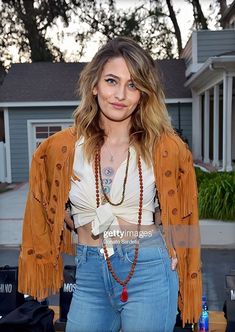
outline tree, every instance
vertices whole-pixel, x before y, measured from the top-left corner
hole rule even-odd
[[[1,85],[4,79],[6,73],[3,65],[1,61],[0,62],[0,85]]]
[[[174,27],[175,36],[177,41],[178,54],[180,57],[180,55],[182,51],[182,40],[181,33],[176,16],[175,12],[172,5],[171,0],[166,0],[166,2],[169,12],[169,16],[171,20]]]
[[[74,33],[74,37],[77,42],[77,49],[76,58],[79,60],[85,49],[88,41],[96,39],[101,42],[112,38],[118,35],[130,36],[148,50],[156,58],[170,58],[174,57],[174,47],[177,42],[178,55],[182,50],[182,43],[181,32],[177,20],[177,16],[173,7],[173,1],[169,0],[142,0],[134,7],[127,10],[117,9],[116,0],[21,0],[17,1],[13,0],[1,0],[0,5],[1,18],[0,21],[0,61],[12,62],[12,58],[10,48],[16,45],[19,53],[20,61],[61,61],[65,59],[66,51],[62,52],[60,48],[53,39],[52,35],[58,35],[59,40],[63,40],[65,32],[63,28],[56,26],[61,22],[66,29],[71,23],[78,28]],[[194,22],[196,29],[208,29],[207,21],[202,10],[201,5],[199,0],[185,0],[193,6]],[[226,0],[218,0],[215,2],[220,4],[220,10],[221,14],[225,10]],[[172,22],[173,28],[170,27],[169,20]]]
[[[173,34],[168,27],[167,22],[167,16],[163,12],[161,2],[151,0],[145,1],[139,6],[127,11],[121,10],[117,10],[115,0],[73,0],[69,1],[65,0],[22,0],[18,1],[12,0],[2,0],[0,31],[0,60],[7,59],[10,63],[12,60],[9,54],[9,48],[17,44],[19,50],[20,60],[24,59],[34,61],[62,61],[64,56],[48,35],[48,32],[52,26],[55,34],[56,24],[56,19],[61,19],[65,27],[69,24],[72,17],[74,22],[79,29],[75,36],[76,40],[80,44],[78,59],[84,50],[87,42],[95,35],[102,41],[112,38],[118,35],[130,36],[140,43],[154,55],[163,58],[168,58],[173,57]],[[63,30],[56,33],[63,37]]]
[[[199,0],[187,0],[188,2],[192,4],[193,7],[194,23],[197,30],[203,29],[206,30],[208,29],[207,19],[206,19],[202,10],[201,5]]]
[[[228,7],[227,5],[227,1],[225,0],[217,0],[220,9],[219,10],[220,20],[219,20],[221,24],[222,27],[225,28],[225,23],[222,19],[221,21],[221,17],[223,17],[225,12],[226,11]]]
[[[227,5],[227,1],[225,0],[217,0],[220,6],[220,15],[223,16],[225,12],[228,7]]]
[[[85,23],[88,30],[77,33],[76,39],[81,42],[86,41],[98,33],[102,41],[113,38],[118,35],[123,35],[131,37],[135,40],[140,43],[154,55],[160,57],[164,57],[169,58],[173,57],[172,49],[173,47],[173,35],[168,26],[166,21],[167,17],[163,12],[161,1],[152,1],[154,0],[145,1],[137,7],[127,11],[121,10],[117,10],[115,0],[92,0],[82,1],[72,0],[73,4],[79,8],[77,15],[78,14],[80,22]],[[161,45],[161,49],[155,46],[157,45]]]
[[[2,54],[1,61],[6,57],[11,60],[7,54],[7,50],[14,45],[18,45],[20,56],[22,57],[26,54],[30,55],[31,61],[45,61],[62,60],[63,58],[59,49],[50,42],[50,38],[46,37],[47,28],[52,26],[56,18],[61,17],[66,25],[68,25],[68,18],[66,14],[68,7],[66,1],[53,0],[47,1],[23,0],[19,1],[11,0],[2,0],[0,27],[0,54]]]

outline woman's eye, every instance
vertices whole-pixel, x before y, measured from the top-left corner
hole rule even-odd
[[[133,89],[137,89],[135,84],[132,82],[131,81],[128,85],[129,88]]]
[[[106,82],[113,85],[117,83],[116,82],[113,78],[109,78],[105,80]]]

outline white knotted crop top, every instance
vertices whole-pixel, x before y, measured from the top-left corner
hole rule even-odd
[[[136,153],[133,147],[130,147],[130,156],[128,173],[125,192],[125,197],[123,203],[118,206],[113,206],[108,203],[101,205],[98,209],[96,206],[96,196],[95,177],[92,165],[84,158],[83,149],[84,138],[80,138],[77,142],[75,148],[75,152],[73,168],[73,175],[71,179],[71,188],[69,193],[69,197],[71,204],[71,211],[74,221],[75,229],[91,222],[92,224],[92,234],[97,235],[108,229],[113,224],[117,223],[117,217],[136,225],[138,221],[139,199],[139,177],[138,168],[136,164]],[[153,213],[158,204],[156,196],[156,191],[153,167],[148,167],[145,162],[141,159],[143,182],[143,198],[142,225],[150,225],[154,223]],[[122,196],[123,184],[125,173],[127,159],[121,163],[114,176],[109,196],[112,202],[119,202]]]

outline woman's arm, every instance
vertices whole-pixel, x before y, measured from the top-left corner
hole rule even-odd
[[[158,205],[155,209],[154,217],[154,221],[157,228],[161,228],[162,223],[161,220],[161,215],[160,208]],[[175,249],[173,249],[173,254],[171,258],[171,269],[174,270],[175,270],[177,265],[178,261]]]
[[[73,218],[71,215],[71,211],[70,202],[69,200],[66,204],[65,208],[64,221],[68,227],[70,229],[76,232],[76,231]]]
[[[155,209],[154,217],[154,221],[156,226],[159,227],[162,225],[161,217],[160,208],[158,205]]]
[[[66,209],[65,211],[64,220],[66,224],[70,229],[74,230],[74,222],[71,217],[70,212]]]

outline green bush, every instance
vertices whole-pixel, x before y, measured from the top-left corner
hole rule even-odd
[[[201,183],[205,180],[213,179],[217,177],[218,176],[218,172],[208,172],[202,171],[199,167],[195,167],[196,176],[197,180],[198,190],[200,187]]]
[[[217,172],[207,173],[200,170],[196,168],[196,173],[198,186],[199,196],[199,218],[207,218],[223,220],[235,220],[235,172]]]

